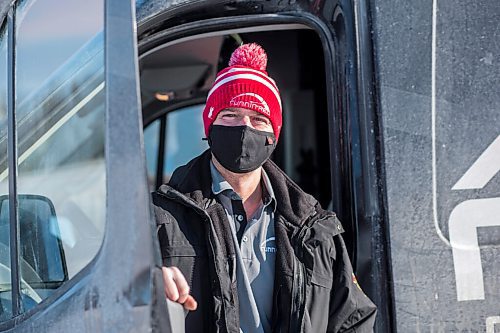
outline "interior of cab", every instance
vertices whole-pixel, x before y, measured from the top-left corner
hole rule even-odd
[[[316,197],[325,208],[331,207],[331,185],[328,118],[326,94],[326,83],[322,44],[316,32],[308,27],[297,24],[280,25],[239,29],[190,37],[166,43],[144,53],[139,57],[144,134],[149,184],[151,191],[168,181],[174,169],[184,164],[208,148],[204,135],[201,115],[207,95],[218,71],[226,67],[232,52],[242,43],[258,42],[266,51],[268,56],[267,71],[279,86],[283,107],[283,128],[275,151],[271,157],[302,189]]]

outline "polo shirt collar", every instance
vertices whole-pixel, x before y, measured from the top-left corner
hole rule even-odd
[[[236,193],[232,187],[223,177],[210,159],[210,170],[212,178],[212,192],[216,195],[222,194],[228,197],[232,200],[242,200],[240,196]],[[264,186],[263,206],[265,207],[272,204],[273,212],[276,210],[276,199],[268,176],[264,169],[262,169],[262,178],[261,180]]]

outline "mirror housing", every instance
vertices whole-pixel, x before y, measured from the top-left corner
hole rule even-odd
[[[60,230],[54,206],[50,199],[42,195],[22,194],[18,196],[18,207],[20,242],[19,250],[20,260],[21,286],[22,292],[38,302],[56,289],[63,283],[68,280],[68,274]],[[10,229],[9,196],[4,194],[0,199],[0,263],[5,270],[10,270]],[[6,286],[10,285],[10,275],[5,282],[6,274],[2,274],[3,278],[0,284]],[[27,309],[34,305],[23,302]]]

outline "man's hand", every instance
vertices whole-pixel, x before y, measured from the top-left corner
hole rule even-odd
[[[189,294],[190,289],[188,284],[185,278],[180,270],[176,267],[172,266],[173,267],[162,267],[163,278],[166,297],[171,300],[178,303],[183,304],[184,308],[188,310],[194,311],[197,307],[197,303],[195,299]]]

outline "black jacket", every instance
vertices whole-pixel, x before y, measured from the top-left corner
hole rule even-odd
[[[274,285],[273,332],[371,332],[375,319],[376,307],[353,281],[354,277],[345,246],[340,234],[344,230],[334,213],[323,210],[313,197],[305,193],[271,161],[266,161],[264,168],[269,177],[277,202],[275,217],[275,232],[277,251]],[[229,225],[224,209],[211,192],[212,183],[209,164],[212,153],[208,150],[200,156],[175,171],[168,185],[163,185],[153,195],[153,200],[160,244],[164,266],[176,266],[182,271],[191,287],[192,294],[198,302],[198,309],[188,314],[186,321],[186,332],[239,332],[239,324],[235,250]]]

